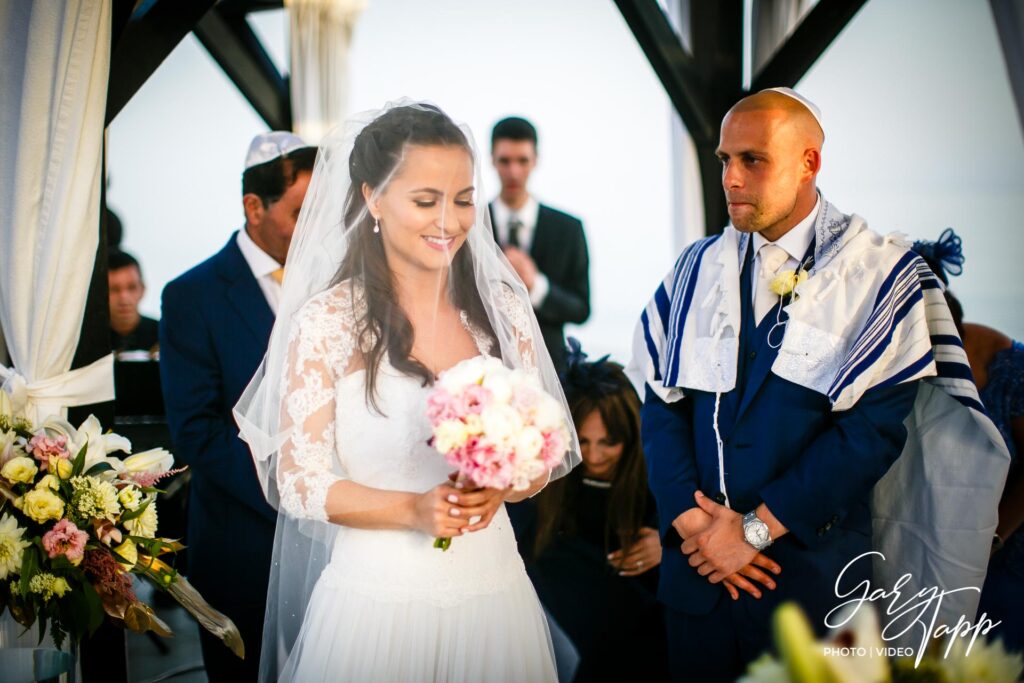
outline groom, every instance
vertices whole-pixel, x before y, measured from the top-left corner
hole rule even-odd
[[[264,498],[247,445],[241,440],[231,411],[264,357],[274,320],[288,247],[312,172],[316,150],[289,132],[273,132],[256,136],[249,147],[242,179],[244,229],[233,233],[222,250],[164,287],[160,325],[161,373],[168,419],[176,452],[191,468],[187,535],[189,578],[211,605],[232,619],[242,634],[247,656],[241,661],[203,628],[200,632],[206,674],[210,681],[256,681],[274,532],[277,515]]]
[[[644,312],[635,337],[633,367],[643,375],[646,396],[642,412],[642,433],[651,489],[656,497],[664,548],[659,597],[665,603],[673,680],[734,681],[770,644],[770,617],[781,601],[797,601],[820,633],[827,613],[837,605],[840,573],[844,592],[873,577],[870,560],[852,561],[872,547],[872,491],[910,443],[917,444],[919,435],[905,427],[926,376],[940,383],[946,410],[969,413],[963,432],[977,434],[984,419],[966,360],[934,279],[903,243],[873,234],[859,217],[842,215],[816,191],[824,134],[818,108],[791,89],[771,89],[740,100],[723,119],[718,150],[731,223],[723,233],[688,246]],[[999,487],[1000,455],[982,442],[975,451],[992,491]],[[975,507],[983,528],[994,521],[994,503],[982,497]],[[937,523],[920,514],[908,521],[929,532]],[[982,546],[968,554],[983,564],[985,532],[975,532]],[[971,499],[950,488],[951,503]],[[924,571],[924,567],[902,566],[899,571]]]

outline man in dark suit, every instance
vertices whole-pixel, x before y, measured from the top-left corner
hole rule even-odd
[[[264,498],[247,445],[240,438],[231,410],[263,360],[274,320],[285,259],[317,153],[291,133],[276,132],[257,136],[251,144],[242,181],[245,227],[231,236],[223,250],[169,283],[164,289],[160,324],[161,374],[168,421],[177,456],[191,467],[187,538],[189,578],[211,605],[233,619],[244,638],[246,659],[238,660],[220,641],[201,630],[204,663],[210,681],[257,681],[257,676],[276,515]]]
[[[492,161],[501,181],[501,193],[489,206],[496,240],[502,247],[510,263],[528,288],[546,346],[557,370],[561,372],[565,365],[564,325],[568,323],[581,324],[590,316],[589,259],[583,225],[579,219],[538,202],[527,192],[528,179],[537,162],[537,134],[534,125],[522,118],[510,117],[497,122],[492,131]]]
[[[671,378],[672,366],[654,364],[648,376],[642,415],[642,432],[651,488],[657,500],[664,549],[658,597],[666,606],[672,680],[734,681],[750,662],[771,646],[770,616],[782,601],[793,600],[803,608],[820,634],[826,613],[839,603],[837,581],[847,564],[872,548],[871,490],[901,454],[908,434],[903,424],[914,404],[919,384],[912,375],[867,389],[852,407],[834,412],[829,396],[772,373],[788,315],[771,276],[789,266],[795,273],[828,251],[815,246],[846,227],[815,189],[823,135],[816,112],[796,96],[773,92],[754,95],[736,105],[723,122],[718,153],[723,163],[723,184],[740,253],[703,252],[727,243],[722,235],[699,241],[679,261],[693,264],[676,282],[698,282],[701,269],[739,260],[739,279],[723,278],[715,286],[739,288],[738,334],[728,354],[682,350],[676,358],[717,368],[735,363],[735,381],[730,390],[707,390],[712,381]],[[708,294],[687,283],[667,298],[660,288],[652,309],[668,334],[685,339],[679,329],[697,319],[668,313],[708,306]],[[648,341],[643,356],[667,356],[676,347],[658,343],[648,311],[641,322]],[[872,578],[870,560],[860,560],[842,575],[844,591]],[[715,331],[700,328],[693,338],[709,340]]]

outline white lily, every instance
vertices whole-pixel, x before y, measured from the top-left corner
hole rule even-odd
[[[87,446],[83,471],[87,471],[96,464],[103,463],[109,464],[115,473],[125,469],[121,459],[117,457],[107,457],[109,453],[121,451],[131,453],[131,443],[126,437],[112,433],[103,433],[101,424],[95,416],[91,415],[76,429],[65,420],[57,417],[48,418],[41,426],[48,436],[65,436],[68,441],[68,448],[73,459],[83,447]]]
[[[132,473],[145,473],[160,474],[169,470],[173,465],[173,455],[164,448],[154,448],[127,457],[122,461],[125,471]]]

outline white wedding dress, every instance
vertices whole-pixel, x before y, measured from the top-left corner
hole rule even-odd
[[[504,505],[486,529],[454,538],[446,553],[432,547],[433,538],[419,531],[358,529],[338,526],[330,563],[317,581],[295,646],[286,662],[280,681],[336,681],[536,682],[557,680],[547,623],[520,556]],[[362,302],[352,302],[348,287],[336,286],[311,299],[299,312],[292,327],[285,396],[288,416],[295,428],[282,451],[281,510],[302,517],[325,520],[324,504],[328,487],[340,478],[380,489],[423,492],[445,481],[452,469],[427,442],[431,429],[424,410],[430,388],[382,362],[376,381],[378,414],[366,407],[365,370],[350,368],[356,343],[351,332]],[[462,318],[482,354],[488,353],[489,341]]]

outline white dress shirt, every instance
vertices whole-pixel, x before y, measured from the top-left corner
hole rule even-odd
[[[238,232],[237,243],[242,254],[259,285],[272,311],[276,317],[281,291],[281,284],[277,282],[271,274],[283,267],[276,260],[261,249],[251,238],[244,227]]]
[[[780,266],[777,272],[788,270],[796,270],[804,256],[814,237],[814,225],[820,209],[821,200],[819,195],[811,212],[801,221],[777,240],[772,243],[759,233],[754,233],[752,237],[752,248],[756,251],[751,274],[754,298],[752,302],[755,312],[760,308],[769,308],[778,302],[778,296],[770,292],[759,291],[758,282],[758,275],[762,266],[760,255],[760,248],[767,244],[773,244],[783,249],[788,256],[787,260]],[[772,300],[768,306],[759,305],[759,296],[771,296]]]
[[[540,205],[533,197],[528,195],[526,203],[518,210],[513,210],[504,203],[500,197],[496,198],[492,204],[493,215],[498,242],[503,247],[508,244],[509,234],[508,222],[511,216],[515,213],[521,224],[518,234],[520,249],[528,254],[532,247],[539,211]],[[538,271],[533,287],[529,292],[532,305],[536,309],[542,305],[550,288],[550,284],[546,275]]]

